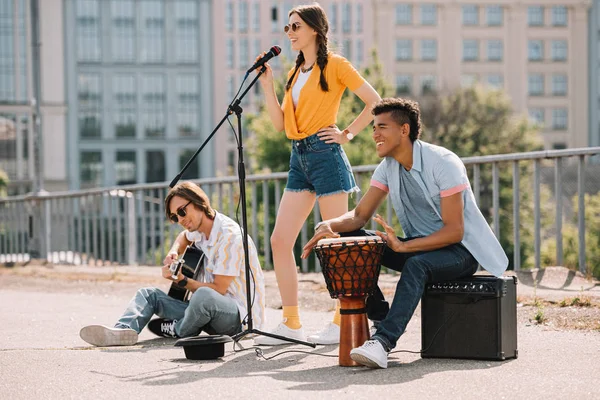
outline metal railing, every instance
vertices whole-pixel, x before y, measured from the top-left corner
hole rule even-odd
[[[163,208],[168,182],[148,184],[23,196],[0,199],[0,263],[28,261],[33,247],[40,248],[40,257],[54,263],[91,264],[95,265],[122,264],[158,265],[180,229],[166,220]],[[577,214],[578,265],[581,272],[586,272],[586,253],[585,242],[586,222],[584,218],[584,194],[600,192],[600,165],[589,162],[589,157],[600,154],[600,147],[545,151],[462,158],[469,172],[476,201],[490,222],[493,230],[512,255],[511,268],[521,270],[526,254],[521,253],[532,246],[522,238],[533,233],[533,261],[525,261],[528,267],[540,267],[542,242],[553,235],[556,243],[556,265],[563,265],[563,224],[565,216]],[[254,174],[247,177],[248,229],[261,254],[264,269],[272,269],[270,236],[288,173]],[[215,208],[235,219],[242,214],[237,210],[239,195],[237,176],[196,180],[209,195]],[[318,204],[302,229],[296,247],[297,252],[310,237],[313,227],[320,219]],[[366,192],[375,165],[353,167],[359,186]],[[301,261],[300,271],[320,270],[319,262],[313,258]],[[390,201],[386,201],[379,212],[392,222],[395,218]],[[577,213],[564,199],[577,194]],[[577,190],[569,189],[572,182],[571,176],[576,168]],[[350,199],[351,207],[360,200],[360,193]],[[553,203],[554,215],[548,215],[548,204]],[[368,227],[374,230],[375,224],[372,220]],[[555,221],[550,227],[544,220]],[[527,225],[530,219],[533,227]]]

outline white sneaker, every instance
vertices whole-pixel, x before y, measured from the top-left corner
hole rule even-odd
[[[381,343],[377,339],[367,341],[361,346],[351,350],[350,357],[355,361],[366,366],[373,368],[387,368],[388,354]]]
[[[282,322],[276,328],[269,332],[276,335],[298,340],[302,341],[306,341],[306,337],[304,331],[302,327],[298,329],[292,329],[288,327]],[[292,342],[286,341],[274,338],[268,336],[260,335],[254,339],[254,345],[265,345],[270,346],[290,344],[295,344]]]
[[[374,336],[377,331],[377,327],[374,325],[372,325],[369,330],[370,336],[370,337]]]
[[[138,340],[138,333],[132,329],[114,328],[98,325],[91,325],[85,327],[80,330],[80,337],[86,342],[95,346],[103,347],[108,346],[128,346],[136,344]]]
[[[324,329],[315,334],[308,336],[307,340],[312,343],[324,345],[339,344],[340,342],[340,326],[331,322],[326,325]]]

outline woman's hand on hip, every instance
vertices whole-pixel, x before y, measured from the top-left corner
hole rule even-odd
[[[350,141],[349,140],[337,126],[331,126],[320,130],[317,133],[318,137],[327,144],[331,144],[336,143],[342,145]]]

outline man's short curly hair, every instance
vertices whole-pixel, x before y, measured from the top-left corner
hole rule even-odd
[[[385,98],[376,103],[372,110],[372,114],[375,116],[384,113],[390,112],[394,121],[400,125],[408,123],[410,128],[409,139],[413,142],[419,138],[421,134],[421,122],[419,104],[416,102],[408,99],[400,98]]]

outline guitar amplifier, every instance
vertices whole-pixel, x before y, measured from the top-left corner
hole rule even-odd
[[[422,358],[452,358],[498,360],[517,358],[518,354],[517,346],[516,277],[497,277],[484,275],[478,275],[467,278],[450,281],[427,283],[421,303]]]

